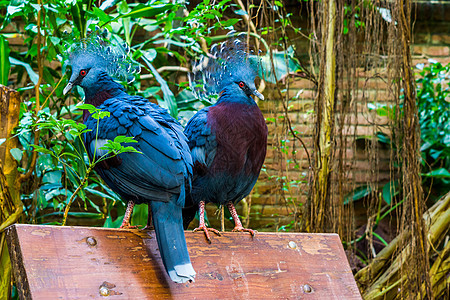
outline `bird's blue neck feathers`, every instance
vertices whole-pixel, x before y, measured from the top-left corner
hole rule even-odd
[[[257,106],[256,102],[254,100],[251,96],[246,95],[239,87],[235,86],[228,86],[223,89],[217,102],[217,104],[222,103],[238,103]]]
[[[106,75],[107,76],[99,76],[98,80],[95,84],[90,86],[90,88],[83,88],[85,93],[85,103],[95,105],[93,106],[98,107],[102,104],[108,99],[120,96],[121,95],[127,95],[124,87],[120,84],[116,82],[110,77]],[[88,116],[89,116],[89,112],[85,109],[83,115],[83,119],[85,122]]]
[[[125,93],[124,87],[120,84],[116,82],[110,77],[106,75],[107,76],[99,76],[97,82],[88,88],[84,88],[85,96],[85,102],[93,105],[97,107],[102,104],[105,100]]]

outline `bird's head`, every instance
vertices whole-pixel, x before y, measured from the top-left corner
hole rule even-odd
[[[193,66],[193,71],[189,75],[190,85],[197,97],[202,98],[206,98],[210,95],[218,94],[223,96],[229,95],[228,99],[233,100],[240,100],[253,102],[251,94],[263,100],[263,96],[257,89],[255,85],[256,72],[257,66],[254,61],[250,60],[247,44],[242,36],[231,38],[224,42],[212,46],[209,53],[202,56],[200,60]]]
[[[129,49],[128,45],[119,46],[109,45],[103,41],[90,39],[74,45],[70,51],[69,62],[72,68],[72,73],[68,83],[63,92],[65,95],[75,86],[81,86],[87,94],[91,94],[103,89],[108,82],[113,82],[113,79],[124,80],[131,82],[134,78],[133,74],[140,71],[140,67],[127,56]]]
[[[70,77],[69,81],[67,85],[64,89],[63,93],[66,94],[75,86],[79,85],[85,90],[96,90],[101,86],[98,79],[104,76],[108,76],[106,70],[102,64],[98,64],[99,59],[92,55],[86,55],[82,58],[72,61],[72,73]]]
[[[239,96],[249,98],[253,95],[257,97],[262,100],[264,100],[264,96],[257,90],[255,83],[256,72],[248,61],[243,64],[241,61],[241,64],[231,65],[228,66],[230,76],[225,76],[222,81],[221,88],[220,86],[221,91],[226,91],[230,94],[234,96]]]

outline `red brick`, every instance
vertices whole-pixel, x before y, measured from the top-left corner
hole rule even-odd
[[[312,100],[300,99],[298,100],[292,100],[287,103],[287,107],[289,111],[301,111],[306,112],[310,110],[314,107],[314,101]],[[279,100],[273,100],[271,101],[261,101],[259,105],[260,109],[264,112],[275,112],[279,115],[284,113],[284,108],[283,103]]]
[[[291,80],[290,85],[291,88],[300,89],[308,89],[313,90],[315,87],[314,83],[311,81],[306,79],[300,78],[302,79],[296,78],[295,80]]]
[[[412,45],[411,47],[413,54],[418,55],[423,54],[424,52],[424,46],[420,45]]]
[[[413,43],[416,44],[426,44],[430,43],[431,37],[429,33],[418,33],[416,32],[415,36],[414,34],[414,39]]]
[[[262,215],[260,216],[276,217],[280,215],[288,215],[293,212],[291,207],[290,209],[288,205],[252,205],[251,212],[252,213],[258,214],[258,213]]]
[[[412,65],[415,66],[420,63],[422,63],[426,65],[429,64],[429,58],[424,58],[421,56],[419,57],[413,57],[413,60]],[[446,65],[446,64],[450,63],[450,56],[446,57],[440,57],[437,59],[442,65]],[[420,70],[415,69],[415,72],[417,72]]]
[[[450,44],[450,36],[449,34],[445,34],[439,33],[441,34],[432,34],[431,37],[431,43],[434,44]]]
[[[310,89],[289,89],[288,97],[293,100],[295,96],[296,99],[307,100],[313,100],[316,98],[317,94],[318,93],[314,90]]]
[[[424,47],[424,54],[432,56],[448,56],[450,55],[450,51],[449,47],[435,46]]]
[[[264,196],[258,197],[252,197],[252,210],[254,205],[266,206],[275,205],[282,206],[291,205],[282,195],[281,193],[277,193],[276,197],[270,194]],[[295,202],[296,204],[301,203],[305,203],[307,198],[306,196],[301,194],[296,191],[293,192],[297,192],[295,196]],[[307,185],[303,184],[302,186],[301,184],[302,190],[303,191],[307,191],[308,189]],[[279,188],[279,185],[275,186]],[[288,196],[290,195],[285,195]]]

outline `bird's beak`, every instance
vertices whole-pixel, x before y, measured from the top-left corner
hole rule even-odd
[[[259,99],[264,100],[264,96],[258,91],[256,89],[253,91],[253,95],[254,95],[259,98]]]
[[[73,88],[74,84],[71,82],[69,82],[66,86],[63,91],[63,95],[65,95]]]

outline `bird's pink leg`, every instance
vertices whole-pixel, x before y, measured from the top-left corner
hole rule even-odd
[[[147,225],[141,230],[154,230],[154,227],[152,221],[152,216],[150,202],[148,205],[148,214]]]
[[[200,201],[199,206],[199,227],[194,229],[193,232],[197,232],[198,231],[203,230],[208,243],[211,243],[211,239],[209,233],[209,231],[211,231],[220,236],[221,236],[220,232],[217,230],[213,228],[208,228],[205,223],[204,216],[205,207],[205,203],[204,201]]]
[[[233,218],[235,223],[235,228],[231,231],[235,232],[239,231],[240,232],[249,232],[253,237],[257,232],[256,230],[248,229],[243,227],[235,208],[232,202],[231,201],[227,203],[227,206]]]
[[[130,200],[127,205],[127,208],[124,216],[123,221],[120,227],[120,229],[135,229],[139,227],[135,226],[131,226],[130,222],[133,209],[135,204],[134,201]]]

